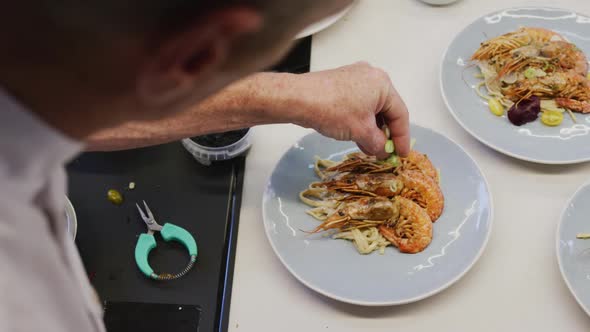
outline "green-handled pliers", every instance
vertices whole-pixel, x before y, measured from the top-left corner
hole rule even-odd
[[[158,280],[170,280],[179,278],[186,274],[193,266],[196,261],[197,255],[197,245],[195,239],[188,231],[183,228],[170,223],[166,223],[162,226],[157,223],[153,215],[145,201],[143,201],[147,214],[147,216],[137,203],[136,204],[142,219],[146,224],[148,228],[148,232],[140,235],[135,248],[135,260],[141,272],[150,278]],[[148,257],[151,250],[156,247],[156,241],[153,234],[158,231],[161,233],[162,238],[166,241],[174,240],[183,244],[189,252],[190,257],[190,261],[186,268],[179,273],[173,275],[165,273],[161,274],[156,274],[149,264]]]

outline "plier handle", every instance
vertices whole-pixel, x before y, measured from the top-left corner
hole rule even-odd
[[[137,203],[136,204],[140,214],[148,229],[147,233],[143,233],[140,235],[135,248],[135,260],[141,272],[148,277],[157,280],[171,280],[179,278],[186,274],[193,266],[196,261],[198,251],[196,242],[194,238],[188,231],[181,227],[170,223],[166,223],[162,226],[157,223],[151,211],[144,200],[143,202],[146,211],[145,213]],[[154,272],[149,263],[148,259],[150,251],[157,246],[154,233],[159,231],[164,241],[177,241],[184,245],[188,251],[190,256],[190,261],[186,268],[177,274],[170,274],[166,273],[158,274]]]

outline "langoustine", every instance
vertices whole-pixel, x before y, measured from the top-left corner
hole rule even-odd
[[[432,242],[432,223],[429,217],[426,213],[419,205],[408,199],[398,196],[395,200],[399,210],[399,216],[396,222],[392,224],[383,224],[378,226],[379,231],[382,235],[402,252],[407,253],[417,253],[422,251]]]
[[[433,222],[437,220],[442,213],[444,206],[444,196],[437,182],[420,171],[412,170],[402,171],[399,175],[391,173],[368,174],[348,173],[337,179],[326,182],[313,184],[313,186],[324,187],[329,191],[334,191],[358,195],[375,196],[382,196],[390,198],[397,196],[401,196],[414,201],[426,210]]]

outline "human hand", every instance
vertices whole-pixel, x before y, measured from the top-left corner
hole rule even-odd
[[[329,70],[297,75],[294,87],[302,101],[300,119],[297,124],[314,129],[326,136],[339,140],[354,140],[363,152],[382,158],[389,157],[385,150],[386,138],[379,126],[384,122],[390,129],[391,137],[395,145],[396,153],[402,157],[406,156],[410,149],[409,116],[406,106],[392,84],[388,74],[382,70],[363,62]]]

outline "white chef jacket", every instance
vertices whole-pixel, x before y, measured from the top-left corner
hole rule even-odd
[[[76,156],[82,149],[82,144],[71,139],[45,123],[4,91],[0,88],[0,332],[100,332],[104,331],[101,308],[88,279],[73,240],[67,231],[67,223],[64,212],[66,193],[66,176],[64,164]]]

